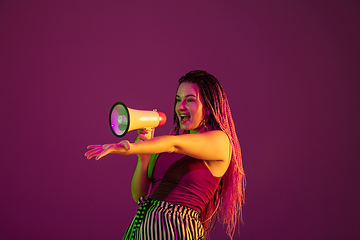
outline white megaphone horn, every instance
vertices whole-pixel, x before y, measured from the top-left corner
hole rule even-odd
[[[163,112],[142,110],[137,110],[129,108],[122,102],[116,102],[111,108],[109,116],[109,122],[112,133],[117,137],[121,137],[125,136],[127,132],[133,130],[138,129],[159,127],[164,125],[166,121],[166,116]]]

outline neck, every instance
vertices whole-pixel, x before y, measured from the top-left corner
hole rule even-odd
[[[206,131],[205,127],[201,127],[200,129],[194,129],[189,131],[190,134],[194,134],[206,132]]]

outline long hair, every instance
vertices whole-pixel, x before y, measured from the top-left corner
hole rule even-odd
[[[212,230],[215,224],[217,217],[219,217],[220,222],[227,225],[226,230],[227,235],[232,239],[239,218],[242,223],[242,207],[245,202],[245,186],[246,182],[242,162],[241,151],[230,109],[228,101],[224,91],[220,83],[213,75],[201,70],[196,70],[188,73],[179,79],[179,85],[184,82],[196,83],[199,87],[207,109],[210,113],[206,120],[206,126],[207,130],[221,130],[228,136],[231,146],[231,161],[227,170],[222,178],[218,188],[213,197],[208,204],[202,216],[203,223],[206,230]],[[176,100],[174,106],[174,113],[172,135],[176,135],[180,134],[180,124],[175,110]],[[183,130],[183,134],[189,132]]]

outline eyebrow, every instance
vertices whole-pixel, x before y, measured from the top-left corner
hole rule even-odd
[[[196,97],[196,96],[192,94],[189,94],[184,97]],[[180,96],[178,95],[176,95],[176,98],[180,98]]]

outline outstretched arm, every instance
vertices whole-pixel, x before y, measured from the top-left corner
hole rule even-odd
[[[96,157],[97,160],[110,153],[115,153],[124,155],[137,154],[154,154],[164,152],[174,152],[191,156],[192,157],[204,160],[212,160],[229,161],[229,155],[230,143],[228,138],[225,133],[219,130],[209,131],[209,132],[194,134],[186,134],[174,136],[170,135],[156,137],[150,140],[142,142],[132,143],[126,140],[122,141],[117,144],[93,145],[88,147],[89,151],[84,155],[89,158]]]

